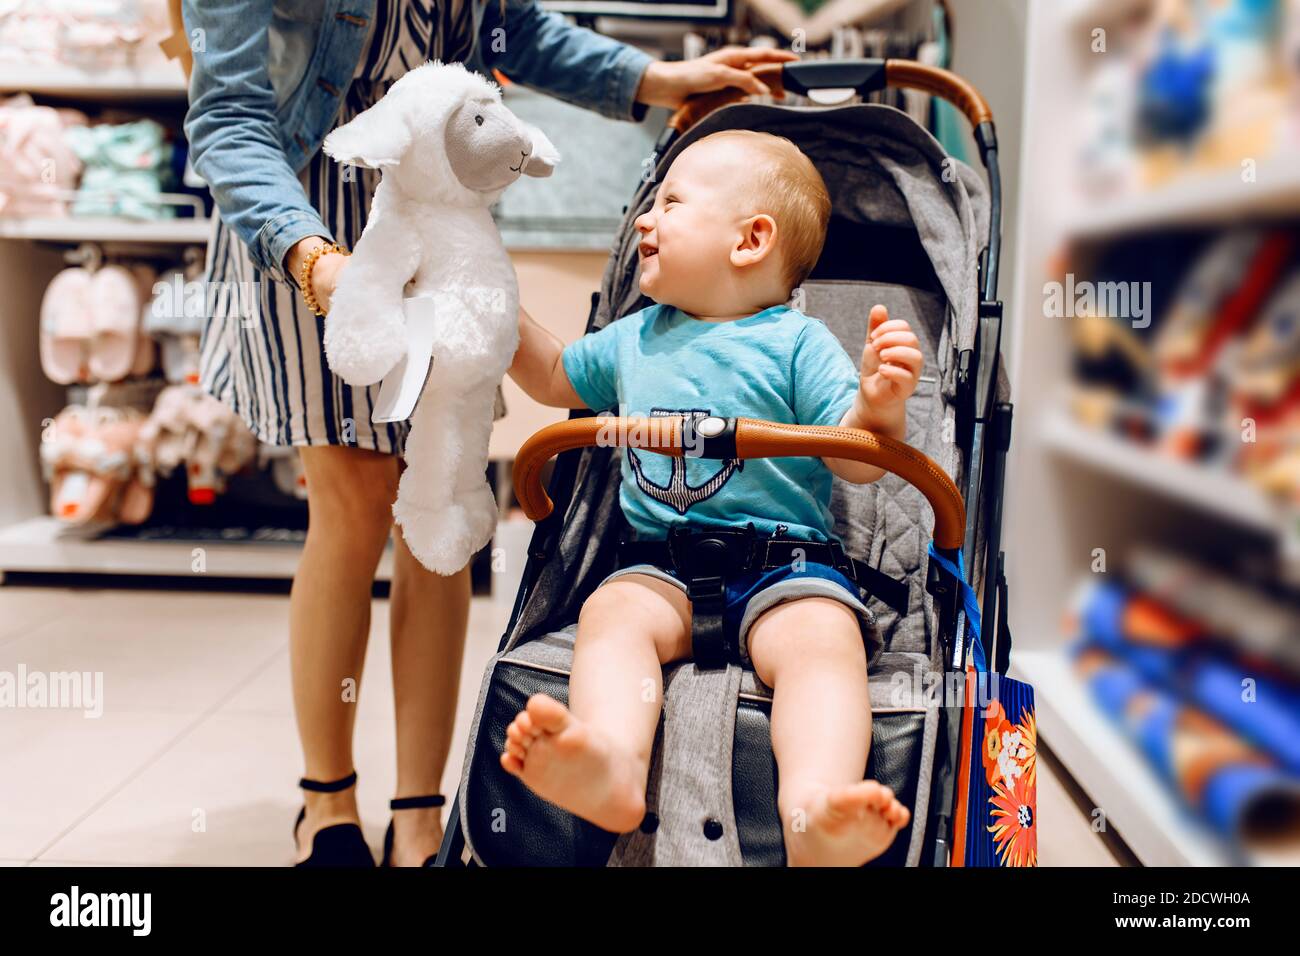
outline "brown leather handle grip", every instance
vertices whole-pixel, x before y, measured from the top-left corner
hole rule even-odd
[[[734,435],[736,457],[743,459],[774,457],[824,457],[848,459],[876,466],[897,475],[918,489],[928,499],[935,516],[934,541],[939,548],[960,549],[964,540],[965,512],[963,497],[949,476],[923,453],[902,442],[867,431],[843,427],[789,424],[737,417]],[[514,490],[528,518],[538,522],[549,515],[554,507],[541,482],[542,467],[554,456],[571,449],[593,446],[631,447],[679,458],[687,452],[682,436],[683,419],[674,415],[660,418],[598,416],[572,419],[550,425],[531,436],[520,449],[514,464]]]
[[[953,104],[964,113],[973,128],[993,120],[993,114],[986,100],[977,88],[966,79],[948,70],[910,60],[890,59],[885,62],[886,83],[888,87],[918,90],[943,99]]]
[[[919,90],[947,100],[963,111],[973,128],[993,120],[992,112],[987,102],[977,88],[963,77],[944,69],[908,60],[889,59],[885,61],[885,83],[888,87]],[[669,119],[667,125],[681,135],[702,118],[717,109],[745,99],[750,95],[736,86],[688,97]],[[778,99],[785,96],[784,63],[766,63],[748,67],[749,71],[765,83]]]

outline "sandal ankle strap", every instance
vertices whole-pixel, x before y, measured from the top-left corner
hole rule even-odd
[[[445,797],[440,794],[398,798],[390,800],[390,810],[440,807],[445,804]]]
[[[305,790],[313,792],[331,793],[345,790],[357,783],[357,774],[355,770],[347,776],[338,780],[325,782],[313,780],[304,777],[299,780],[299,787]]]

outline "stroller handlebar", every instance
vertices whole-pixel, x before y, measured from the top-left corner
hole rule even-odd
[[[841,61],[801,61],[757,64],[747,68],[780,98],[787,92],[805,93],[813,89],[852,88],[863,94],[890,87],[918,90],[947,100],[961,110],[976,131],[993,121],[992,111],[980,91],[966,79],[948,70],[910,60],[892,59],[861,59]],[[723,106],[746,99],[749,95],[738,88],[729,87],[688,97],[667,121],[667,126],[680,135],[705,116]]]
[[[635,448],[673,457],[729,458],[824,457],[852,460],[879,467],[904,479],[925,496],[935,515],[934,541],[939,548],[960,549],[964,540],[965,508],[963,497],[950,477],[924,453],[902,442],[861,429],[780,423],[748,418],[687,420],[679,416],[648,417],[586,416],[555,423],[538,431],[523,444],[515,460],[514,487],[527,518],[538,522],[550,515],[554,505],[540,481],[543,467],[552,457],[574,448],[611,446]]]

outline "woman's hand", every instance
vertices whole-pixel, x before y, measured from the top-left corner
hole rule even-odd
[[[797,55],[789,51],[767,48],[728,46],[695,59],[675,62],[657,61],[650,63],[643,74],[636,96],[636,101],[653,106],[662,106],[675,109],[690,95],[733,87],[758,95],[772,93],[769,88],[745,68],[753,64],[785,62],[798,59]]]
[[[340,274],[351,257],[338,253],[327,253],[320,256],[313,265],[311,278],[312,289],[322,310],[328,313],[332,296]],[[303,239],[294,245],[286,257],[286,268],[295,282],[299,279],[302,264],[310,253],[317,247],[328,244],[323,238],[314,236]]]

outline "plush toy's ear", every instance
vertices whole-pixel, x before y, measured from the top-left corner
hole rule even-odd
[[[560,153],[541,130],[530,124],[520,121],[532,140],[532,151],[525,164],[523,170],[524,174],[534,177],[542,178],[550,176],[560,161]]]
[[[337,128],[327,135],[322,146],[325,153],[340,163],[378,169],[398,165],[411,144],[412,136],[405,110],[402,105],[403,96],[390,93],[346,124]]]

